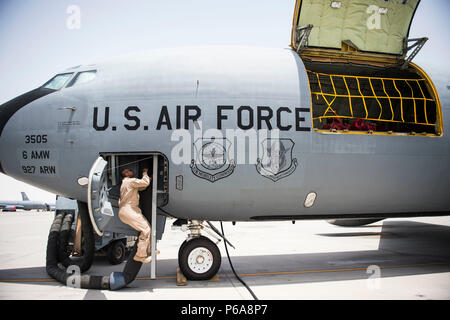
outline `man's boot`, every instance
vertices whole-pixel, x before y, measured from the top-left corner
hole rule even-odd
[[[151,262],[151,256],[146,257],[142,257],[135,255],[133,259],[136,261],[140,262],[144,264],[147,264]]]

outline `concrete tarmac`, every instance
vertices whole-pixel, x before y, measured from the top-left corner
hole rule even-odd
[[[324,221],[270,222],[239,222],[234,226],[230,223],[224,223],[226,236],[237,249],[229,248],[233,265],[242,278],[260,299],[450,299],[450,217],[428,217],[409,219],[389,219],[364,227],[344,228],[331,225]],[[171,230],[172,219],[167,220],[165,234],[157,246],[161,253],[158,257],[157,280],[150,279],[150,265],[144,265],[135,281],[121,291],[93,290],[69,288],[51,279],[45,271],[46,242],[53,216],[53,212],[0,212],[0,299],[174,299],[226,299],[252,299],[251,295],[233,275],[227,259],[223,242],[218,243],[222,256],[222,264],[217,277],[209,281],[189,281],[185,287],[176,286],[176,274],[178,250],[186,235],[182,232]],[[88,274],[99,275],[108,275],[113,271],[122,271],[124,264],[111,266],[105,257],[97,256]],[[220,228],[220,223],[214,222],[215,226]]]

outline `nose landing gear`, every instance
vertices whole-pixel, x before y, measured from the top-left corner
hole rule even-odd
[[[180,248],[178,258],[180,270],[181,270],[188,280],[210,280],[218,271],[221,264],[221,254],[216,244],[206,237],[200,236],[201,237],[192,238],[185,241]]]
[[[204,231],[217,240],[217,244],[221,239],[217,236],[224,237],[208,222],[209,226],[203,224],[203,221],[193,220],[185,224],[174,223],[173,228],[181,228],[182,231],[188,231],[188,237],[180,247],[178,256],[179,268],[188,280],[208,280],[214,277],[217,273],[221,264],[221,254],[219,249],[215,243],[205,236],[201,235],[201,231]],[[209,230],[212,230],[218,234],[216,235]]]

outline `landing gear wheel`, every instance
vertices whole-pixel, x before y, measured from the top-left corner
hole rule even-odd
[[[124,261],[126,253],[126,249],[125,246],[121,240],[117,240],[112,243],[108,246],[107,254],[107,258],[110,264],[115,265],[122,263]]]
[[[188,280],[210,280],[218,271],[221,264],[221,255],[217,245],[207,238],[203,236],[191,239],[184,242],[179,249],[178,260],[180,269]]]

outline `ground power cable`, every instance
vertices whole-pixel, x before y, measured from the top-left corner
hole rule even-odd
[[[240,281],[249,292],[255,300],[259,300],[252,290],[251,289],[238,275],[235,270],[231,261],[230,256],[228,250],[227,242],[225,241],[224,240],[224,244],[228,260],[233,273],[234,273],[235,277]],[[221,220],[220,222],[222,234],[225,240],[225,235],[223,225]]]

